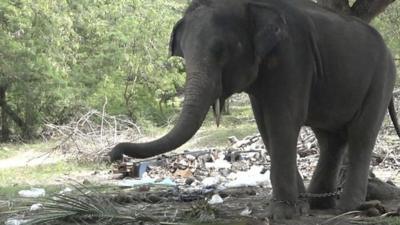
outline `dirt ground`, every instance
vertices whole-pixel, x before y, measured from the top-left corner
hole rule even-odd
[[[172,220],[170,224],[180,222],[186,218],[189,220],[202,221],[206,224],[259,225],[267,224],[272,225],[279,225],[283,224],[292,225],[339,225],[362,224],[388,224],[386,218],[387,214],[380,217],[367,217],[367,211],[356,211],[345,214],[339,214],[332,210],[310,210],[308,214],[291,220],[273,221],[267,220],[267,210],[269,202],[271,190],[260,188],[237,188],[223,191],[219,193],[224,199],[224,203],[210,206],[204,203],[199,195],[200,200],[189,202],[181,201],[188,197],[176,192],[172,190],[162,190],[143,192],[139,189],[128,189],[121,192],[115,199],[118,202],[123,202],[124,211],[134,211],[143,216],[155,217],[161,220]],[[396,212],[400,205],[400,199],[383,202],[385,209],[389,212]],[[188,223],[192,225],[198,223]]]

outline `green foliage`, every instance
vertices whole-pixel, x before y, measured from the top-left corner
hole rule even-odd
[[[115,0],[83,0],[79,1],[67,0],[52,1],[48,0],[39,1],[29,0],[0,1],[0,89],[5,89],[7,94],[6,103],[15,116],[8,116],[9,127],[14,134],[22,134],[25,138],[34,137],[39,131],[44,121],[63,125],[80,110],[91,108],[102,109],[104,105],[109,114],[124,114],[141,123],[165,124],[168,119],[177,109],[179,105],[176,97],[183,85],[184,79],[182,62],[176,58],[168,58],[168,42],[173,25],[180,18],[188,0]],[[400,2],[396,1],[374,23],[383,34],[396,57],[400,59],[400,15]]]
[[[393,55],[395,58],[398,70],[400,72],[400,1],[395,1],[375,20],[373,24],[380,32],[383,36],[386,42],[391,50]]]
[[[375,27],[379,30],[384,37],[387,44],[388,44],[392,51],[394,55],[398,55],[400,58],[400,2],[396,1],[390,5],[374,22]]]
[[[107,111],[112,114],[126,114],[133,119],[144,118],[160,123],[164,122],[171,112],[170,99],[161,102],[163,94],[173,91],[182,86],[184,77],[178,71],[175,60],[169,60],[167,51],[169,34],[175,21],[179,18],[186,2],[159,0],[154,1],[138,0],[120,0],[116,1],[96,0],[70,1],[71,0],[52,1],[13,0],[15,1],[0,1],[0,87],[5,87],[7,94],[7,104],[26,125],[22,127],[13,126],[15,133],[19,129],[34,133],[44,121],[56,123],[64,123],[83,106],[100,109],[107,102]]]

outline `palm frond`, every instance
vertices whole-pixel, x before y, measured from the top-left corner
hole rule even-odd
[[[141,222],[146,222],[155,224],[159,224],[159,222],[151,217],[134,214],[130,215],[125,211],[118,210],[117,205],[111,201],[107,194],[101,193],[94,188],[79,184],[71,184],[75,189],[75,191],[71,193],[57,194],[41,199],[41,203],[45,206],[40,211],[34,212],[30,212],[24,207],[3,213],[3,215],[23,215],[23,219],[27,221],[26,225],[37,225],[65,223],[65,222],[73,224],[91,224],[110,225],[135,224]]]

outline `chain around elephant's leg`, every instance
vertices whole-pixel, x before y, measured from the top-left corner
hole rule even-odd
[[[313,129],[318,141],[320,148],[320,156],[316,170],[315,170],[310,184],[308,188],[308,193],[314,194],[331,193],[335,192],[337,189],[337,182],[338,172],[343,153],[345,149],[346,143],[345,134],[344,136],[343,132],[333,133],[318,129]],[[335,196],[329,196],[321,198],[310,198],[309,200],[311,208],[318,209],[327,209],[335,207]]]

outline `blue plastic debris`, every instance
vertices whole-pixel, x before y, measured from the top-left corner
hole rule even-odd
[[[160,182],[157,184],[171,186],[175,186],[177,185],[174,181],[169,178],[166,178],[164,179]]]

